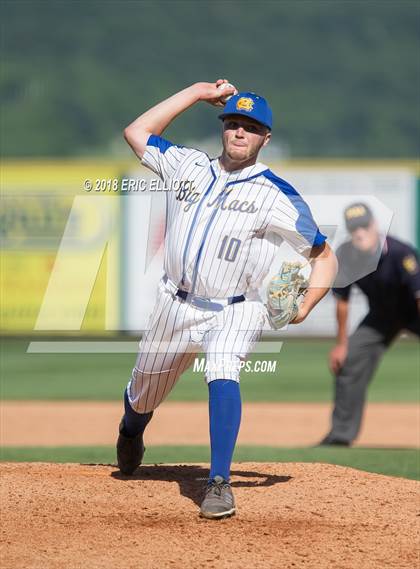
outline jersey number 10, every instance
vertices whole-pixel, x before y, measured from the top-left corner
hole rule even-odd
[[[241,244],[241,240],[235,238],[231,238],[229,242],[228,246],[227,246],[228,240],[229,237],[227,235],[223,238],[217,259],[223,259],[230,262],[234,262],[237,256]],[[226,245],[227,249],[226,251]]]

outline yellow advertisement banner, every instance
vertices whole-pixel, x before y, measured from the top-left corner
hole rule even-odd
[[[118,195],[86,193],[85,179],[118,179],[126,166],[123,162],[81,161],[45,162],[38,163],[19,161],[3,164],[1,170],[1,227],[0,288],[1,300],[0,325],[2,333],[28,333],[39,330],[46,332],[102,333],[119,329],[119,269],[120,201]]]

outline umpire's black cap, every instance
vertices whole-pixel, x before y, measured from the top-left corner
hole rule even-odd
[[[373,215],[371,210],[367,204],[360,202],[349,205],[344,211],[344,215],[346,226],[348,231],[351,232],[361,227],[364,228],[368,227],[373,219]]]

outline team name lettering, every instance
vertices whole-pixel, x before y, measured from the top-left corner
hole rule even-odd
[[[232,211],[239,211],[245,213],[254,213],[258,211],[258,209],[255,205],[255,202],[251,202],[245,201],[241,202],[238,200],[234,200],[226,204],[221,205],[221,209]]]
[[[212,207],[219,208],[223,210],[232,211],[237,211],[245,213],[254,213],[258,211],[254,201],[250,202],[246,201],[240,201],[235,199],[227,203],[228,194],[222,193],[212,201],[208,203],[208,207]]]
[[[181,183],[179,189],[176,194],[176,198],[178,201],[182,201],[187,204],[183,207],[184,211],[189,211],[192,206],[197,203],[200,199],[201,193],[195,192],[195,188],[190,181],[186,181]]]

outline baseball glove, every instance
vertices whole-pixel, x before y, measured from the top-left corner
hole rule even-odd
[[[299,272],[302,268],[303,264],[299,262],[283,262],[281,267],[279,273],[272,278],[268,286],[267,303],[267,307],[270,323],[273,328],[278,330],[282,328],[295,318],[298,312],[298,296],[305,294],[308,284],[308,282],[303,275]]]

